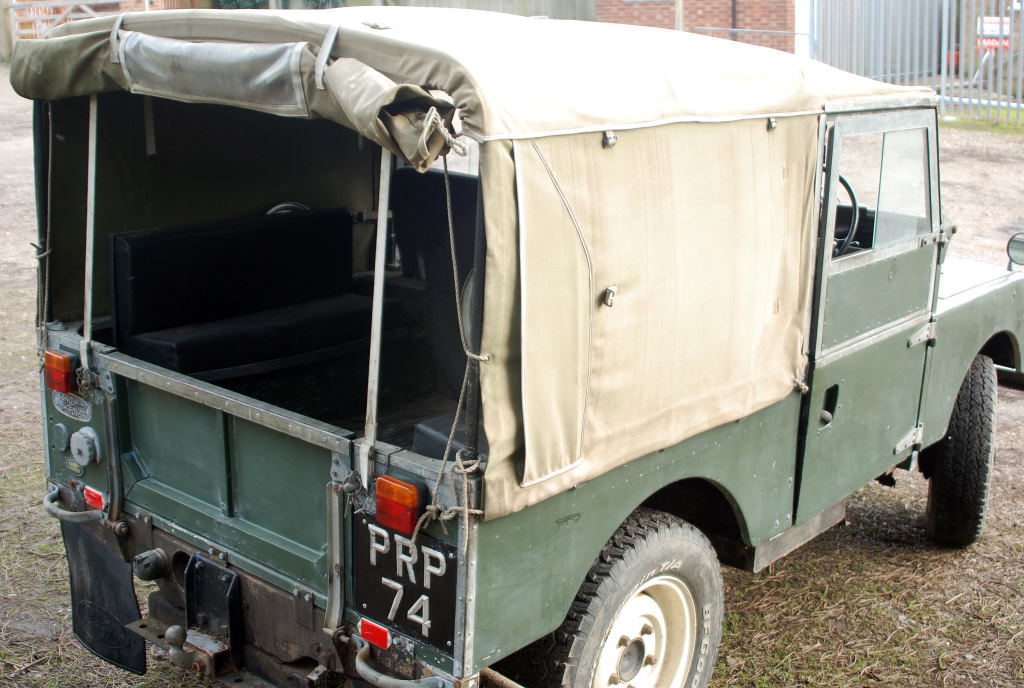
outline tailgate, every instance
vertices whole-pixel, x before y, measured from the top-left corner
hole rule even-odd
[[[325,486],[331,479],[332,459],[348,456],[351,433],[178,374],[118,354],[105,355],[99,365],[112,373],[117,395],[126,511],[152,515],[154,525],[205,549],[210,546],[231,551],[234,564],[286,589],[299,582],[321,596],[327,594],[327,527]]]

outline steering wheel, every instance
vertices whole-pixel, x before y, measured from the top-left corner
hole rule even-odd
[[[847,250],[856,234],[859,222],[859,204],[856,196],[850,184],[842,175],[838,175],[838,181],[846,191],[850,198],[851,204],[851,218],[850,225],[846,234],[841,238],[834,237],[833,258],[844,254]]]

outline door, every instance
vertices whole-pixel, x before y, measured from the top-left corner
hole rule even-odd
[[[810,345],[811,359],[810,392],[805,399],[806,428],[798,470],[796,522],[802,523],[890,469],[914,451],[923,377],[935,296],[939,231],[935,120],[933,109],[836,117],[830,126],[818,268],[820,279]]]

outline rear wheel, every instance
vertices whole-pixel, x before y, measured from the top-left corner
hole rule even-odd
[[[946,436],[929,450],[928,474],[930,478],[927,511],[927,528],[929,536],[937,542],[958,546],[967,546],[977,541],[981,535],[987,505],[994,447],[997,383],[994,365],[989,357],[980,354],[974,359],[958,393]]]
[[[694,526],[663,512],[643,507],[634,511],[606,544],[583,584],[563,624],[557,631],[525,648],[496,668],[531,688],[627,688],[697,688],[708,683],[721,636],[723,612],[723,590],[718,561],[708,540]]]

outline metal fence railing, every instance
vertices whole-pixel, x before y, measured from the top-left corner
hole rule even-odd
[[[391,0],[376,2],[372,0],[9,0],[7,11],[11,45],[18,39],[39,38],[56,25],[73,20],[131,11],[143,11],[165,9],[210,8],[227,9],[246,8],[300,9],[305,8],[325,8],[349,5],[388,4],[430,6],[469,7],[527,15],[542,15],[554,18],[595,19],[596,0]]]
[[[987,119],[1022,121],[1024,85],[1024,19],[1020,0],[1010,3],[991,0],[950,0],[943,28],[943,38],[950,56],[943,65],[941,86],[944,102],[950,111]]]
[[[11,0],[7,8],[11,43],[19,39],[42,37],[48,31],[55,26],[69,21],[124,12],[163,8],[164,0],[129,0],[121,2],[112,0]]]
[[[893,83],[931,86],[939,93],[943,112],[996,121],[1024,122],[1024,14],[1021,0],[813,0],[811,45],[813,56],[828,64],[869,77]]]
[[[803,32],[723,27],[699,27],[687,27],[687,31],[706,34],[735,41],[745,42],[790,52],[794,52],[794,38],[808,35]]]

